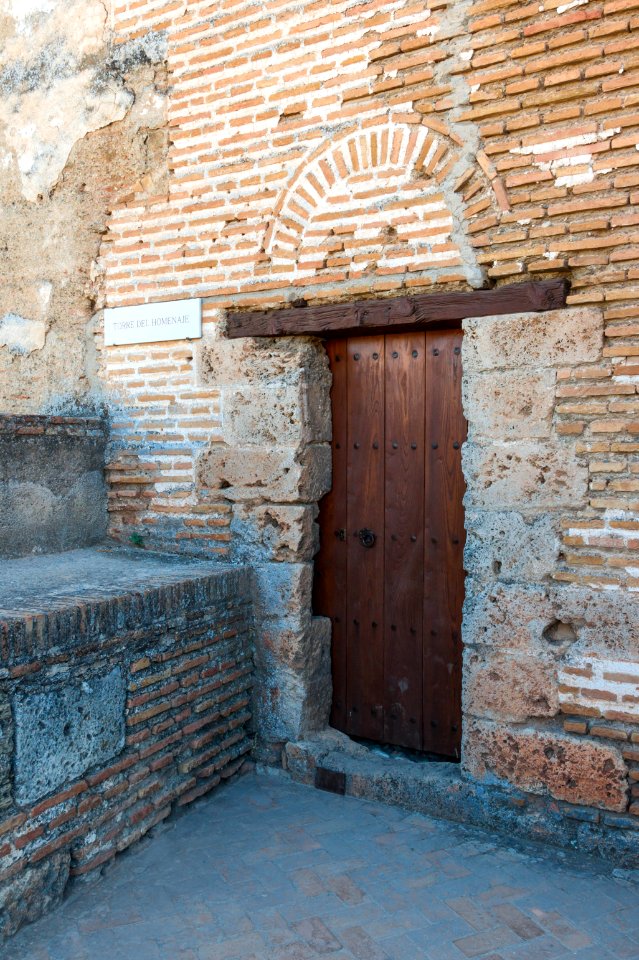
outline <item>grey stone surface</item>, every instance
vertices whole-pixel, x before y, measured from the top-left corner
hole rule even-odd
[[[260,504],[236,502],[233,509],[232,532],[234,537],[233,548],[234,556],[245,562],[255,561],[263,562],[265,555],[277,562],[311,561],[319,546],[319,528],[315,521],[318,511],[317,505],[295,504]]]
[[[255,660],[261,681],[256,685],[254,711],[260,738],[278,742],[307,735],[325,728],[328,722],[332,692],[330,649],[331,624],[327,618],[314,617],[296,625],[294,621],[264,621],[256,639]]]
[[[595,649],[620,659],[636,659],[639,630],[639,605],[635,595],[619,591],[598,591],[586,587],[555,585],[531,585],[519,583],[483,585],[467,579],[463,626],[464,644],[490,645],[497,649],[536,655],[550,654],[559,658],[570,649],[575,652],[584,652]],[[551,643],[543,634],[554,621],[570,624],[575,638]]]
[[[523,504],[532,509],[557,510],[563,508],[576,509],[585,504],[588,478],[587,466],[579,461],[574,452],[574,445],[556,441],[522,440],[518,441],[466,444],[463,451],[464,474],[468,485],[464,503],[468,508],[490,510],[519,509]]]
[[[295,781],[314,785],[317,768],[343,775],[345,795],[378,801],[465,824],[503,831],[513,838],[533,839],[603,857],[618,865],[639,871],[639,821],[633,815],[607,813],[575,800],[574,795],[583,789],[599,798],[611,788],[610,803],[603,804],[612,809],[625,791],[626,784],[618,752],[601,741],[592,744],[592,753],[583,765],[584,744],[576,744],[561,731],[541,733],[531,728],[519,735],[523,727],[468,719],[462,749],[462,764],[384,756],[331,729],[295,743],[287,743],[284,749],[285,767]],[[538,782],[535,796],[509,784],[504,778],[503,764],[520,763],[519,750],[534,755],[531,759],[551,767],[555,787],[566,787],[554,796],[547,795],[547,784]],[[472,759],[501,766],[499,777],[487,770],[477,770],[484,783],[466,774],[468,748],[490,730],[498,737],[492,745],[484,742],[481,756]],[[509,740],[505,753],[499,740],[504,730]],[[478,727],[468,738],[469,726]],[[618,819],[612,825],[608,819],[613,816]],[[573,793],[573,799],[567,799],[566,792]]]
[[[74,780],[95,764],[104,764],[123,749],[125,738],[125,719],[126,681],[119,666],[104,674],[90,674],[79,683],[67,683],[49,690],[30,691],[17,694],[13,702],[15,730],[15,800],[18,805],[32,804],[65,783]]]
[[[14,745],[13,728],[13,722],[8,683],[0,683],[0,811],[10,806],[12,801],[12,762]]]
[[[314,960],[325,956],[337,960],[461,960],[474,956],[492,960],[631,960],[639,955],[639,891],[632,881],[585,857],[532,845],[514,847],[510,839],[388,806],[316,791],[280,778],[246,776],[197,805],[136,854],[117,864],[101,882],[70,897],[59,910],[18,934],[9,945],[11,960]]]
[[[16,878],[10,889],[4,889],[3,894],[2,911],[0,915],[0,938],[9,937],[24,924],[35,921],[45,912],[53,908],[59,903],[69,879],[70,865],[70,854],[68,850],[58,852],[43,862],[34,864]],[[0,947],[0,956],[9,960],[11,947],[5,944]]]
[[[525,722],[532,718],[555,716],[559,711],[557,665],[551,654],[532,656],[528,653],[518,656],[500,650],[495,651],[485,645],[477,648],[465,646],[462,675],[463,689],[463,708],[465,717],[487,717],[508,721]]]
[[[463,395],[464,410],[469,421],[471,437],[477,436],[510,439],[549,437],[551,432],[555,390],[556,372],[550,369],[534,370],[525,369],[518,371],[491,371],[487,373],[467,374],[464,380]]]
[[[313,568],[311,563],[263,563],[254,565],[254,575],[256,586],[256,614],[264,620],[284,618],[304,614],[311,610],[311,602],[313,575]]]
[[[0,585],[0,616],[15,617],[25,613],[60,609],[79,600],[97,600],[126,595],[157,586],[176,584],[198,577],[219,576],[222,589],[231,571],[242,579],[243,589],[248,589],[245,571],[216,562],[175,555],[167,555],[139,550],[104,545],[98,547],[69,551],[62,554],[18,558],[3,563]]]
[[[467,573],[478,581],[515,580],[536,583],[548,580],[556,568],[558,554],[560,549],[559,518],[553,514],[530,515],[517,511],[489,511],[467,510],[465,519],[467,534],[464,562]]]
[[[17,557],[34,553],[48,553],[91,545],[105,538],[107,529],[106,490],[104,471],[106,427],[100,420],[74,421],[54,423],[48,418],[0,418],[0,556]]]
[[[308,443],[325,442],[330,440],[330,408],[328,404],[328,391],[323,384],[315,384],[308,381],[304,371],[297,376],[297,382],[273,382],[256,386],[240,386],[227,389],[224,394],[228,409],[228,414],[224,421],[224,440],[230,445],[252,443],[258,446],[291,445],[301,442]]]
[[[45,483],[26,481],[22,483],[11,481],[0,486],[0,551],[6,556],[19,556],[34,552],[53,552],[98,542],[106,536],[106,498],[104,477],[101,471],[89,471],[76,480],[64,494],[56,495]]]
[[[300,450],[296,447],[272,447],[265,449],[215,443],[198,460],[198,482],[206,488],[224,491],[224,497],[232,502],[269,503],[315,503],[330,489],[331,477],[331,447],[327,444],[311,444]]]

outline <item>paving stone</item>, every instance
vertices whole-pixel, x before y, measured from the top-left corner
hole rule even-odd
[[[639,960],[639,887],[612,875],[612,867],[550,848],[513,848],[508,839],[360,800],[321,793],[279,777],[250,775],[233,782],[169,823],[148,842],[115,863],[97,884],[75,890],[60,909],[20,932],[8,945],[6,960],[346,960],[631,960]]]
[[[466,957],[473,958],[486,953],[494,948],[504,947],[516,942],[519,938],[517,934],[507,926],[499,926],[492,930],[474,934],[455,940],[455,944]]]

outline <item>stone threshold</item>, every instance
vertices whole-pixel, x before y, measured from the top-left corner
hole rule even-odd
[[[349,796],[395,805],[434,817],[505,833],[520,840],[541,842],[602,858],[625,870],[639,870],[639,822],[634,817],[574,805],[545,796],[536,796],[505,785],[480,783],[466,778],[458,764],[446,762],[416,762],[395,757],[384,757],[332,728],[303,741],[285,743],[282,754],[282,769],[295,781]]]

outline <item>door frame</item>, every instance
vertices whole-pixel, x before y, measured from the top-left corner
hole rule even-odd
[[[265,715],[274,740],[296,740],[330,729],[329,718],[331,690],[330,623],[324,618],[312,618],[313,535],[310,529],[299,527],[299,545],[288,548],[285,565],[282,556],[273,556],[265,543],[255,545],[263,575],[256,586],[258,608],[256,625],[264,630],[264,665],[257,670],[264,684]],[[466,318],[500,316],[520,317],[523,324],[527,315],[565,308],[570,285],[565,278],[539,282],[529,281],[488,290],[392,296],[382,300],[363,299],[310,306],[303,298],[291,301],[296,306],[265,309],[227,309],[225,338],[302,338],[325,356],[324,343],[330,337],[370,332],[386,333],[459,326]],[[300,472],[300,496],[287,502],[301,505],[295,508],[300,516],[312,517],[321,498],[331,488],[330,469],[322,448],[328,448],[328,436],[319,438],[320,425],[315,439],[300,439],[296,459]],[[277,571],[276,579],[294,617],[293,633],[282,637],[281,650],[274,639],[272,614],[261,612],[262,581],[270,570]],[[329,398],[322,383],[314,401],[320,406]],[[324,415],[318,406],[318,426]],[[296,682],[287,682],[292,669]]]
[[[565,307],[571,284],[565,279],[532,281],[475,291],[459,291],[391,297],[379,300],[366,299],[328,304],[308,305],[304,299],[293,301],[293,306],[263,310],[228,310],[226,336],[230,339],[245,337],[304,336],[322,337],[356,335],[369,332],[384,333],[423,329],[433,324],[449,324],[471,317],[490,316],[548,311]]]

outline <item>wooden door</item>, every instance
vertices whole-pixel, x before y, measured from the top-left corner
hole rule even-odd
[[[463,559],[464,531],[461,447],[467,432],[461,404],[461,330],[331,339],[327,346],[333,377],[333,486],[322,502],[320,513],[321,545],[315,568],[315,613],[331,617],[332,627],[333,701],[331,723],[350,735],[458,758],[461,734],[461,612],[464,584]]]

